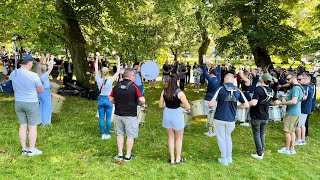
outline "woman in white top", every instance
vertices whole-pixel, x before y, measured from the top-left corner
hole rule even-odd
[[[53,68],[53,61],[54,57],[52,54],[51,59],[48,64],[49,64],[48,68],[47,69],[47,65],[44,60],[41,64],[40,62],[38,66],[37,72],[44,87],[44,92],[42,93],[38,93],[39,100],[40,104],[40,111],[42,123],[42,125],[47,125],[51,124],[52,108],[51,95],[50,88],[50,84],[49,77],[51,72]]]
[[[117,70],[115,74],[111,78],[107,79],[109,73],[109,69],[107,67],[103,67],[101,70],[101,75],[98,66],[98,59],[99,53],[97,53],[97,55],[95,63],[95,79],[97,83],[100,93],[98,100],[98,107],[99,119],[98,123],[100,130],[102,140],[103,139],[107,139],[111,138],[110,133],[111,121],[111,117],[113,108],[113,104],[110,102],[108,98],[111,93],[112,89],[112,85],[119,75],[120,71],[120,59],[121,58],[117,57]],[[105,131],[104,124],[104,119],[106,119],[106,129]]]

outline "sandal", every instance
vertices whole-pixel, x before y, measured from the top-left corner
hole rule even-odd
[[[174,162],[177,164],[183,163],[186,162],[186,159],[181,157],[180,161],[178,162]]]
[[[172,165],[177,164],[175,162],[173,163],[171,162],[171,158],[170,160],[169,158],[168,163]]]

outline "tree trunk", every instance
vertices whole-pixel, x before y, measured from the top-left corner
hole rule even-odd
[[[199,61],[198,61],[200,65],[203,63],[203,59],[202,55],[205,55],[207,51],[210,44],[210,40],[208,36],[208,34],[206,28],[203,23],[202,18],[201,12],[200,11],[196,11],[195,16],[196,16],[197,24],[199,28],[201,33],[202,41],[201,45],[198,50],[198,53]]]
[[[171,47],[170,48],[170,49],[174,57],[174,62],[177,62],[178,60],[178,50]]]
[[[255,63],[257,67],[262,67],[263,69],[267,67],[268,65],[271,68],[273,68],[273,65],[270,57],[268,52],[265,48],[261,47],[256,47],[252,45],[250,45],[251,49],[251,51],[254,56]]]
[[[76,18],[76,14],[73,8],[64,0],[58,0],[56,6],[57,12],[61,12],[62,18],[64,22],[62,25],[65,34],[67,38],[68,46],[74,66],[74,72],[77,79],[78,84],[83,87],[85,88],[89,88],[90,86],[90,76],[85,73],[89,71],[89,67],[87,59],[86,49],[85,44],[86,46],[86,42],[82,34],[79,24],[78,20]]]

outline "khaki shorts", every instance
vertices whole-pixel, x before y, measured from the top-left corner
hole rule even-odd
[[[127,135],[127,137],[132,138],[137,138],[138,136],[139,125],[137,117],[122,116],[114,115],[114,129],[116,134],[122,136]]]
[[[295,130],[299,121],[299,116],[288,116],[288,115],[284,117],[283,120],[283,131],[288,132],[295,132]]]
[[[40,112],[40,107],[38,102],[24,102],[16,101],[15,104],[15,111],[20,124],[26,124],[30,126],[35,126],[41,123]]]

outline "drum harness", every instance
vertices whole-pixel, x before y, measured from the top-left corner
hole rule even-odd
[[[128,85],[121,85],[121,81],[118,85],[118,88],[125,90],[128,90],[129,88],[133,83],[134,82],[130,81],[126,84]]]
[[[228,102],[237,102],[237,98],[235,97],[234,92],[238,91],[239,90],[241,92],[238,88],[234,87],[230,87],[226,85],[224,85],[224,88],[229,92],[230,92],[228,97],[223,101]]]
[[[262,100],[260,103],[260,104],[265,105],[269,105],[270,100],[273,98],[274,94],[273,88],[272,90],[271,88],[271,92],[268,92],[266,88],[263,86],[259,86],[262,88],[266,95],[267,96],[266,99]]]
[[[307,96],[306,92],[303,87],[304,86],[302,86],[299,84],[293,84],[293,87],[296,86],[301,88],[303,93],[303,94]],[[302,101],[303,100],[303,96],[302,98],[298,101]]]

